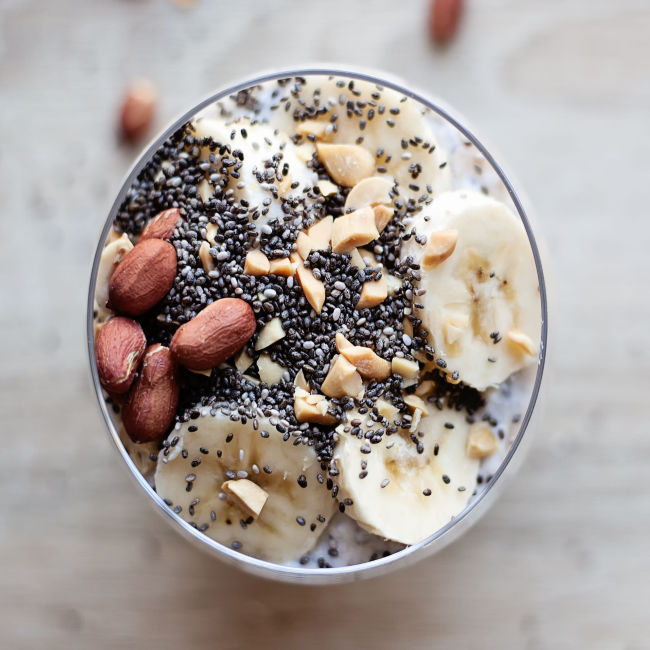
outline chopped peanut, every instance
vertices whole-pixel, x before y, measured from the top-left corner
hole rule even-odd
[[[308,234],[304,232],[300,232],[296,240],[296,248],[299,254],[304,261],[308,256],[311,251],[314,248],[311,239]]]
[[[389,421],[393,421],[399,414],[399,410],[391,403],[381,398],[380,398],[375,401],[375,406],[380,414],[384,417],[386,417]]]
[[[417,409],[421,411],[424,416],[428,415],[428,409],[426,403],[418,395],[411,394],[404,396],[404,401],[409,407],[413,412]]]
[[[350,252],[351,257],[350,264],[361,270],[365,269],[366,264],[362,257],[357,248],[355,248]]]
[[[269,260],[265,254],[258,250],[251,250],[246,254],[245,262],[244,273],[248,275],[257,276],[268,274],[270,269],[270,264]]]
[[[360,394],[363,388],[363,383],[360,375],[353,364],[348,361],[342,355],[338,355],[332,361],[327,375],[321,386],[321,390],[326,396],[339,398],[346,396],[356,397]]]
[[[404,378],[409,379],[417,377],[419,370],[419,364],[415,361],[399,357],[394,357],[391,362],[393,374],[398,374]]]
[[[328,215],[311,226],[308,232],[312,245],[312,250],[327,250],[331,243],[333,224],[333,217]]]
[[[338,193],[339,189],[337,185],[326,179],[321,180],[317,181],[316,186],[319,188],[321,195],[327,197]]]
[[[199,257],[201,261],[204,270],[206,274],[215,269],[215,264],[213,259],[210,253],[210,245],[207,241],[203,241],[199,248]]]
[[[459,234],[458,230],[452,229],[432,233],[429,237],[424,254],[422,265],[422,269],[429,270],[434,268],[451,256],[455,249]]]
[[[344,349],[349,348],[354,346],[347,340],[344,335],[339,332],[337,332],[335,336],[335,341],[338,352],[341,353]]]
[[[373,211],[375,220],[375,224],[377,229],[379,233],[383,232],[383,231],[394,216],[394,209],[388,207],[384,205],[373,206]]]
[[[332,231],[332,250],[336,253],[350,253],[355,247],[362,246],[370,242],[379,237],[379,233],[376,228],[373,210],[369,206],[344,215],[334,220]]]
[[[536,347],[532,339],[523,332],[514,328],[507,331],[506,338],[508,343],[518,351],[532,356],[536,354]]]
[[[466,452],[469,457],[477,459],[483,458],[493,454],[498,448],[498,442],[496,437],[489,426],[486,423],[481,422],[471,425],[466,444]]]
[[[433,380],[425,380],[420,383],[417,387],[414,394],[420,397],[423,397],[432,393],[435,388],[435,384]]]
[[[213,223],[208,223],[206,226],[206,239],[212,246],[216,245],[215,235],[218,231],[218,226]]]
[[[295,275],[295,268],[293,264],[289,258],[270,259],[270,268],[269,273],[281,276],[289,277]]]
[[[298,256],[294,253],[291,258],[297,264],[296,275],[307,300],[315,311],[320,315],[325,299],[325,285],[313,275],[312,271],[306,268]]]
[[[336,418],[328,412],[329,402],[325,396],[321,395],[313,395],[297,389],[294,398],[294,410],[296,418],[299,422],[312,422],[329,425],[337,423]]]
[[[275,317],[263,326],[258,335],[255,345],[255,350],[259,350],[264,349],[283,338],[286,334],[282,326],[282,321],[280,317]]]
[[[202,179],[199,183],[197,187],[197,194],[203,203],[207,203],[214,194],[214,188],[206,179]]]
[[[356,307],[357,309],[370,308],[377,306],[386,299],[388,292],[387,283],[385,277],[382,276],[379,280],[373,281],[366,281],[363,285],[360,297]]]
[[[388,204],[392,203],[392,199],[390,195],[394,183],[393,179],[384,178],[384,177],[373,176],[362,180],[355,185],[350,191],[345,202],[345,209],[358,209],[364,207],[373,207],[379,204]]]
[[[306,379],[302,370],[300,370],[297,374],[294,380],[294,384],[296,387],[305,391],[308,393],[310,389],[309,384]]]
[[[367,347],[361,346],[351,346],[343,348],[340,352],[348,361],[354,365],[359,373],[363,377],[376,379],[381,381],[387,379],[391,374],[391,363],[377,355],[374,351]]]
[[[221,489],[228,496],[232,503],[242,510],[246,514],[254,518],[258,517],[268,498],[269,494],[259,486],[248,479],[236,479],[227,481],[222,484]]]
[[[306,120],[306,121],[299,123],[296,129],[297,134],[305,136],[312,135],[319,139],[323,139],[327,134],[327,128],[330,122],[326,121]]]
[[[270,385],[277,384],[282,380],[285,368],[276,362],[272,360],[268,354],[261,354],[257,361],[260,380]]]
[[[245,346],[235,358],[235,365],[238,370],[243,373],[252,365],[254,360],[248,353]]]
[[[414,409],[412,417],[412,422],[408,432],[415,433],[420,423],[423,412],[419,409]]]
[[[375,168],[375,161],[373,155],[366,149],[359,145],[339,144],[329,144],[317,143],[316,148],[319,159],[323,164],[329,174],[335,182],[346,187],[352,187],[365,178],[371,176]]]

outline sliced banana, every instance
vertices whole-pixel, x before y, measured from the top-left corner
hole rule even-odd
[[[462,511],[475,488],[479,461],[466,456],[466,445],[469,427],[463,414],[453,410],[445,409],[420,418],[415,443],[407,432],[385,436],[378,444],[371,444],[365,437],[359,438],[344,432],[342,424],[338,430],[340,437],[335,450],[335,465],[339,473],[337,480],[339,501],[352,500],[352,505],[346,505],[345,513],[355,519],[364,529],[387,539],[413,545],[434,533]],[[372,428],[366,418],[360,427],[363,434]],[[418,453],[418,441],[423,451]],[[376,429],[380,424],[372,423]]]
[[[318,139],[328,143],[353,145],[359,144],[375,157],[375,170],[372,175],[385,176],[398,182],[399,196],[417,201],[424,194],[435,196],[451,187],[451,177],[445,154],[441,150],[420,104],[389,88],[379,88],[371,83],[355,80],[352,85],[334,77],[314,76],[306,79],[297,91],[292,93],[292,105],[300,112],[302,100],[307,106],[318,102],[321,112],[310,122],[310,130]],[[289,134],[301,132],[301,122],[294,121],[292,112],[276,111],[273,122]],[[320,122],[330,127],[325,130],[315,128]],[[338,118],[331,122],[335,113]]]
[[[251,422],[232,421],[220,412],[213,416],[204,416],[186,423],[169,435],[169,443],[179,437],[167,456],[160,452],[155,475],[155,486],[158,493],[174,510],[180,507],[179,516],[195,525],[208,536],[225,545],[262,559],[278,562],[291,560],[310,550],[329,521],[335,509],[335,501],[317,476],[321,467],[311,446],[300,445],[294,446],[292,438],[284,442],[283,435],[266,419],[259,419],[259,427],[256,431]],[[225,481],[249,479],[269,495],[258,516],[254,521],[221,489]]]
[[[438,365],[456,381],[462,381],[480,390],[497,385],[509,377],[512,373],[537,360],[541,330],[541,312],[538,280],[530,244],[521,222],[507,206],[479,193],[463,190],[443,194],[428,208],[414,217],[413,227],[419,235],[426,235],[428,243],[421,245],[412,237],[402,248],[402,257],[410,255],[422,265],[420,288],[427,291],[419,300],[424,306],[421,315],[424,326],[429,332]],[[424,263],[430,243],[439,252],[442,231],[457,234],[452,252],[433,265]],[[525,340],[526,346],[512,343]]]
[[[255,223],[264,224],[275,218],[282,220],[285,214],[282,208],[282,199],[297,197],[306,197],[305,190],[314,186],[318,179],[316,174],[306,166],[306,162],[312,155],[305,156],[303,151],[292,142],[286,134],[265,124],[251,122],[248,118],[243,117],[232,123],[227,124],[220,120],[204,117],[194,122],[195,137],[200,138],[211,137],[216,143],[229,146],[232,152],[237,150],[243,154],[243,163],[237,171],[239,178],[231,178],[229,186],[238,198],[248,201],[250,215],[257,210],[259,215]],[[277,165],[279,177],[260,180],[259,174],[269,173],[268,162],[273,160],[274,156],[279,157]],[[200,154],[203,159],[207,159],[211,153],[219,156],[219,150],[212,152],[205,146]],[[311,151],[315,151],[313,145],[307,144]],[[274,193],[274,187],[277,192],[277,199]],[[270,200],[269,206],[264,204]]]

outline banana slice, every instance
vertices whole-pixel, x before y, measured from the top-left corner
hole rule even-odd
[[[216,541],[258,558],[278,562],[289,561],[310,550],[329,521],[335,509],[335,500],[317,478],[320,466],[312,447],[302,445],[294,446],[291,438],[285,442],[281,433],[266,419],[260,419],[258,431],[254,429],[252,422],[233,421],[219,412],[214,416],[204,416],[186,423],[171,433],[168,439],[170,444],[179,437],[167,456],[160,452],[155,475],[155,486],[158,493],[185,520],[192,523]],[[253,518],[237,500],[226,494],[236,492],[231,484],[223,488],[224,482],[243,480],[252,482],[268,495],[257,518]]]
[[[521,368],[537,360],[541,330],[541,312],[538,280],[531,248],[521,221],[507,206],[479,193],[463,190],[443,194],[427,209],[414,217],[413,226],[418,235],[427,235],[427,244],[421,245],[412,237],[402,248],[402,257],[410,255],[422,266],[420,288],[427,290],[420,300],[424,307],[420,315],[429,332],[437,363],[454,381],[462,381],[480,390],[497,385]]]
[[[317,175],[307,167],[306,161],[310,160],[314,150],[313,144],[299,147],[294,144],[285,133],[259,122],[252,123],[246,116],[227,124],[220,120],[204,117],[194,122],[195,138],[211,137],[218,144],[230,146],[231,152],[237,150],[243,154],[243,164],[237,170],[239,178],[230,178],[229,188],[233,189],[235,196],[248,202],[250,215],[257,210],[259,215],[255,222],[263,225],[276,217],[281,223],[285,214],[282,208],[282,199],[305,197],[307,188],[312,188],[318,180]],[[203,159],[207,159],[211,152],[219,156],[219,150],[212,152],[205,146],[200,154]],[[277,168],[275,175],[269,165],[276,157],[278,162],[274,163]]]
[[[352,500],[352,505],[346,505],[345,513],[355,519],[364,529],[388,539],[406,544],[414,544],[424,539],[445,525],[465,507],[475,487],[479,461],[468,457],[465,450],[469,427],[463,414],[453,410],[445,409],[420,418],[418,429],[422,435],[415,435],[415,443],[406,432],[385,436],[378,444],[371,444],[366,438],[359,439],[339,427],[340,438],[335,449],[335,465],[339,472],[337,479],[339,501]],[[365,420],[360,427],[363,433],[371,429],[369,420]],[[418,441],[422,450],[418,454]]]
[[[281,128],[289,134],[310,132],[321,142],[350,145],[359,144],[375,157],[376,174],[397,180],[400,197],[417,200],[424,194],[435,196],[451,187],[451,177],[445,154],[441,150],[420,104],[388,88],[380,88],[370,83],[356,80],[350,85],[350,80],[313,76],[304,80],[299,89],[292,91],[292,107],[299,112],[306,106],[318,105],[318,115],[303,122],[294,121],[293,112],[275,111],[274,124],[282,123]]]

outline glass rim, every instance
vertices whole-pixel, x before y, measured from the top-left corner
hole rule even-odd
[[[325,584],[374,576],[387,571],[408,558],[415,562],[420,552],[448,534],[470,515],[492,490],[510,464],[526,432],[539,396],[546,358],[548,330],[548,303],[541,256],[524,207],[508,176],[480,140],[451,113],[457,113],[436,96],[431,98],[427,93],[406,88],[403,81],[377,76],[373,73],[358,70],[316,66],[261,73],[234,84],[227,85],[213,92],[169,123],[143,150],[126,175],[102,229],[92,265],[87,302],[87,328],[86,335],[93,386],[109,436],[134,479],[147,494],[159,512],[190,540],[232,565],[248,565],[250,571],[264,577],[299,583]],[[133,182],[162,143],[201,110],[225,97],[254,86],[279,79],[309,76],[338,76],[380,85],[401,93],[428,108],[449,123],[480,151],[504,185],[524,226],[534,258],[539,285],[541,316],[541,334],[539,355],[535,379],[528,404],[519,424],[519,429],[506,455],[482,492],[448,523],[423,540],[385,557],[357,564],[328,568],[309,568],[288,566],[256,558],[234,550],[207,536],[173,513],[136,467],[125,448],[109,413],[99,380],[94,351],[94,296],[99,263],[104,244],[117,212]]]

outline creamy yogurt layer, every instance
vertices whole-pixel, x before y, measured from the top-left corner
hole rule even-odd
[[[122,441],[135,464],[174,513],[211,538],[245,554],[288,565],[328,567],[368,562],[423,540],[453,520],[484,489],[508,451],[529,398],[532,372],[539,355],[541,312],[535,264],[526,233],[499,178],[481,154],[450,124],[411,98],[368,82],[315,75],[263,83],[205,108],[160,147],[132,185],[105,244],[97,280],[95,313],[97,365]]]

